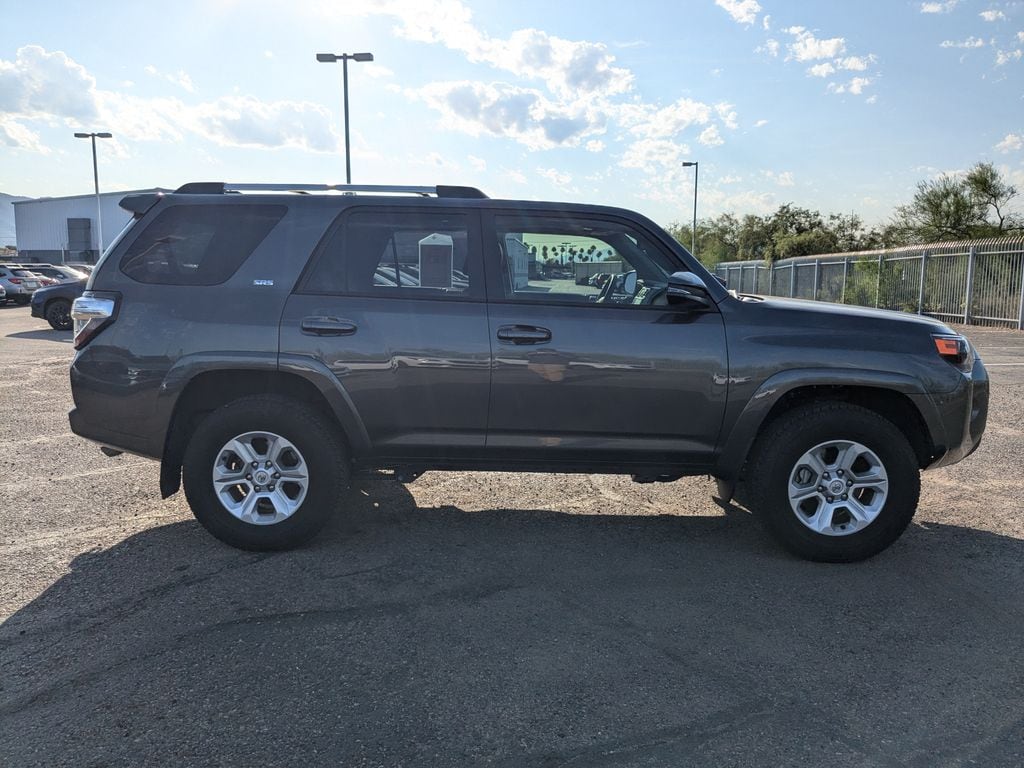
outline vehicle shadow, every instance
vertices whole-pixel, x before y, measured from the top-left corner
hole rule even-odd
[[[41,329],[32,331],[24,331],[7,334],[5,338],[19,339],[42,340],[64,343],[73,343],[73,335],[71,331],[61,331],[50,329]]]
[[[1020,764],[1024,670],[1020,662],[1024,542],[956,526],[915,526],[889,551],[862,565],[831,566],[798,561],[779,550],[741,508],[725,504],[725,517],[573,515],[540,510],[420,508],[406,488],[380,474],[361,478],[346,515],[308,548],[284,554],[244,553],[222,546],[191,521],[154,528],[73,560],[69,572],[0,628],[0,765],[236,764],[241,765],[853,765]]]

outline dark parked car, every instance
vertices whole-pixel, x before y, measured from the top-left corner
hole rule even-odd
[[[108,453],[128,451],[159,460],[162,495],[184,490],[195,516],[212,534],[240,548],[281,549],[304,543],[338,510],[343,510],[350,470],[392,468],[404,479],[429,469],[625,473],[641,483],[712,474],[725,501],[736,492],[785,546],[807,559],[849,561],[869,557],[896,541],[916,511],[922,470],[957,462],[977,448],[986,423],[988,382],[984,366],[967,340],[936,320],[887,311],[731,294],[665,231],[637,213],[601,206],[488,199],[476,189],[236,185],[200,182],[166,195],[133,195],[121,201],[135,221],[108,250],[73,309],[77,353],[71,368],[73,432],[101,443]],[[553,241],[580,250],[597,245],[623,267],[599,287],[536,279],[524,254],[506,243]],[[396,265],[416,261],[416,279]]]
[[[83,294],[87,281],[87,277],[74,282],[66,282],[38,289],[31,297],[31,316],[44,319],[56,330],[70,330],[73,325],[71,317],[72,302]]]

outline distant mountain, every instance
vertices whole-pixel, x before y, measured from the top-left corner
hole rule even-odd
[[[9,245],[16,245],[15,218],[13,203],[20,201],[33,199],[28,197],[18,196],[0,193],[0,248]]]

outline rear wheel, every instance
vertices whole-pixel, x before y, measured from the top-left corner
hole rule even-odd
[[[45,318],[54,330],[70,330],[73,326],[71,315],[71,303],[65,299],[54,299],[46,306],[45,313]]]
[[[789,550],[807,559],[829,562],[848,562],[866,559],[885,549],[902,534],[916,511],[920,487],[920,475],[916,457],[906,437],[892,423],[871,410],[844,402],[823,402],[797,408],[774,420],[757,440],[746,475],[755,512],[760,515],[769,531]]]
[[[348,484],[349,465],[345,449],[338,435],[317,411],[298,401],[281,396],[256,396],[239,399],[213,412],[202,421],[189,442],[183,462],[183,479],[186,496],[196,519],[216,537],[233,546],[250,550],[281,550],[296,547],[313,537],[339,507]]]

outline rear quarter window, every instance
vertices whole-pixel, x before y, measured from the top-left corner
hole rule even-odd
[[[142,283],[180,285],[216,285],[230,278],[288,211],[284,205],[242,204],[236,205],[175,205],[161,212],[134,241],[120,261],[120,270],[130,278]]]

